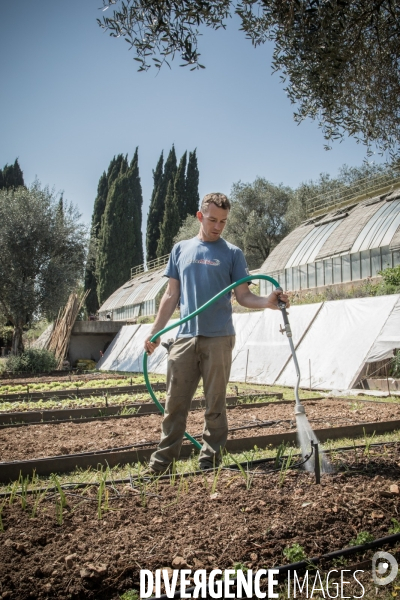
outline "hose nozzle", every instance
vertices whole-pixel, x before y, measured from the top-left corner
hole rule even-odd
[[[295,405],[295,409],[294,411],[295,415],[305,414],[305,410],[302,404],[296,403]]]

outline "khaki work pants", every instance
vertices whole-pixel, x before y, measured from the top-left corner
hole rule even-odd
[[[226,413],[226,390],[229,379],[235,336],[210,337],[198,336],[189,338],[178,338],[170,348],[167,375],[167,394],[161,440],[157,450],[151,455],[150,466],[157,471],[164,471],[174,460],[178,460],[186,426],[186,422],[192,399],[202,377],[205,397],[205,420],[203,434],[203,446],[199,456],[200,465],[205,468],[217,465],[221,462],[221,454],[227,440],[228,428]]]

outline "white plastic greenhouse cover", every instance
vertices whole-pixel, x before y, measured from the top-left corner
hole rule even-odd
[[[107,349],[104,355],[97,364],[97,368],[101,370],[119,370],[117,367],[117,358],[123,349],[131,340],[141,325],[129,325],[122,327]]]
[[[393,349],[400,349],[400,296],[396,296],[399,298],[397,302],[372,347],[366,361],[368,363],[380,361],[393,356]]]
[[[309,387],[309,370],[311,366],[311,386],[315,389],[350,389],[355,382],[370,351],[399,297],[398,295],[385,296],[325,302],[312,326],[297,350],[297,354],[301,375],[301,387]],[[293,361],[292,359],[276,382],[279,385],[295,386],[296,376]]]
[[[232,356],[232,363],[230,381],[244,381],[246,376],[246,371],[248,367],[246,343],[250,335],[252,335],[262,317],[263,313],[261,311],[244,314],[233,314],[233,321],[236,334],[236,340]]]
[[[301,387],[309,388],[311,366],[311,384],[314,389],[349,389],[355,382],[365,362],[372,362],[392,355],[393,348],[400,348],[400,295],[364,298],[295,306],[290,308],[289,317],[301,373]],[[297,381],[286,336],[280,333],[282,318],[280,311],[264,311],[234,315],[236,338],[230,380],[269,384],[294,386]],[[98,365],[98,369],[137,372],[142,372],[143,343],[150,331],[151,325],[135,325],[122,328]],[[148,360],[149,372],[166,374],[167,364],[167,352],[162,346]],[[176,337],[177,328],[162,337],[162,341]]]
[[[237,353],[233,360],[230,381],[247,381],[257,383],[273,384],[285,366],[291,355],[290,348],[286,335],[281,333],[280,329],[283,324],[281,312],[268,309],[260,313],[249,313],[240,317],[252,317],[253,323],[250,319],[246,322],[242,319],[239,327],[239,321],[235,322],[236,331],[240,333],[241,340],[236,340]],[[295,348],[312,323],[321,308],[321,303],[292,307],[288,310]],[[246,332],[248,337],[243,339]],[[258,314],[258,319],[254,318]]]
[[[101,370],[111,370],[127,372],[142,372],[142,365],[145,339],[150,333],[152,325],[148,324],[143,325],[127,326],[123,326],[107,350],[103,358],[97,364],[97,368]],[[148,371],[154,373],[166,374],[167,366],[167,352],[165,348],[161,346],[148,358]],[[162,336],[161,341],[166,341],[171,338],[175,338],[177,329]],[[175,323],[177,319],[169,321],[168,325]],[[132,329],[136,329],[134,333],[130,333]]]

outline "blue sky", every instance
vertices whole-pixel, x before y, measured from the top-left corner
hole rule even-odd
[[[115,154],[122,153],[132,157],[135,147],[139,145],[139,161],[144,200],[143,215],[145,221],[152,189],[152,172],[163,148],[166,154],[174,142],[178,158],[187,150],[197,149],[200,174],[200,197],[211,191],[229,192],[234,181],[252,182],[257,176],[293,187],[326,171],[335,177],[341,164],[360,165],[365,157],[365,148],[349,139],[334,145],[333,150],[325,152],[323,136],[316,123],[310,121],[298,126],[293,121],[293,108],[287,99],[278,75],[271,75],[272,46],[268,44],[255,49],[239,30],[237,20],[229,20],[227,31],[205,32],[200,49],[206,69],[192,72],[179,66],[179,59],[160,72],[138,73],[134,55],[124,40],[111,38],[98,27],[96,18],[102,16],[101,0],[71,0],[64,2],[49,0],[16,0],[3,3],[0,29],[1,75],[0,107],[1,123],[0,168],[18,158],[28,185],[37,177],[42,183],[54,188],[79,207],[85,221],[89,224],[99,178]]]

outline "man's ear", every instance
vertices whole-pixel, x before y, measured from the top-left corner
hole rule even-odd
[[[203,219],[204,216],[202,212],[201,211],[197,211],[196,216],[197,218],[200,222],[201,223]]]

